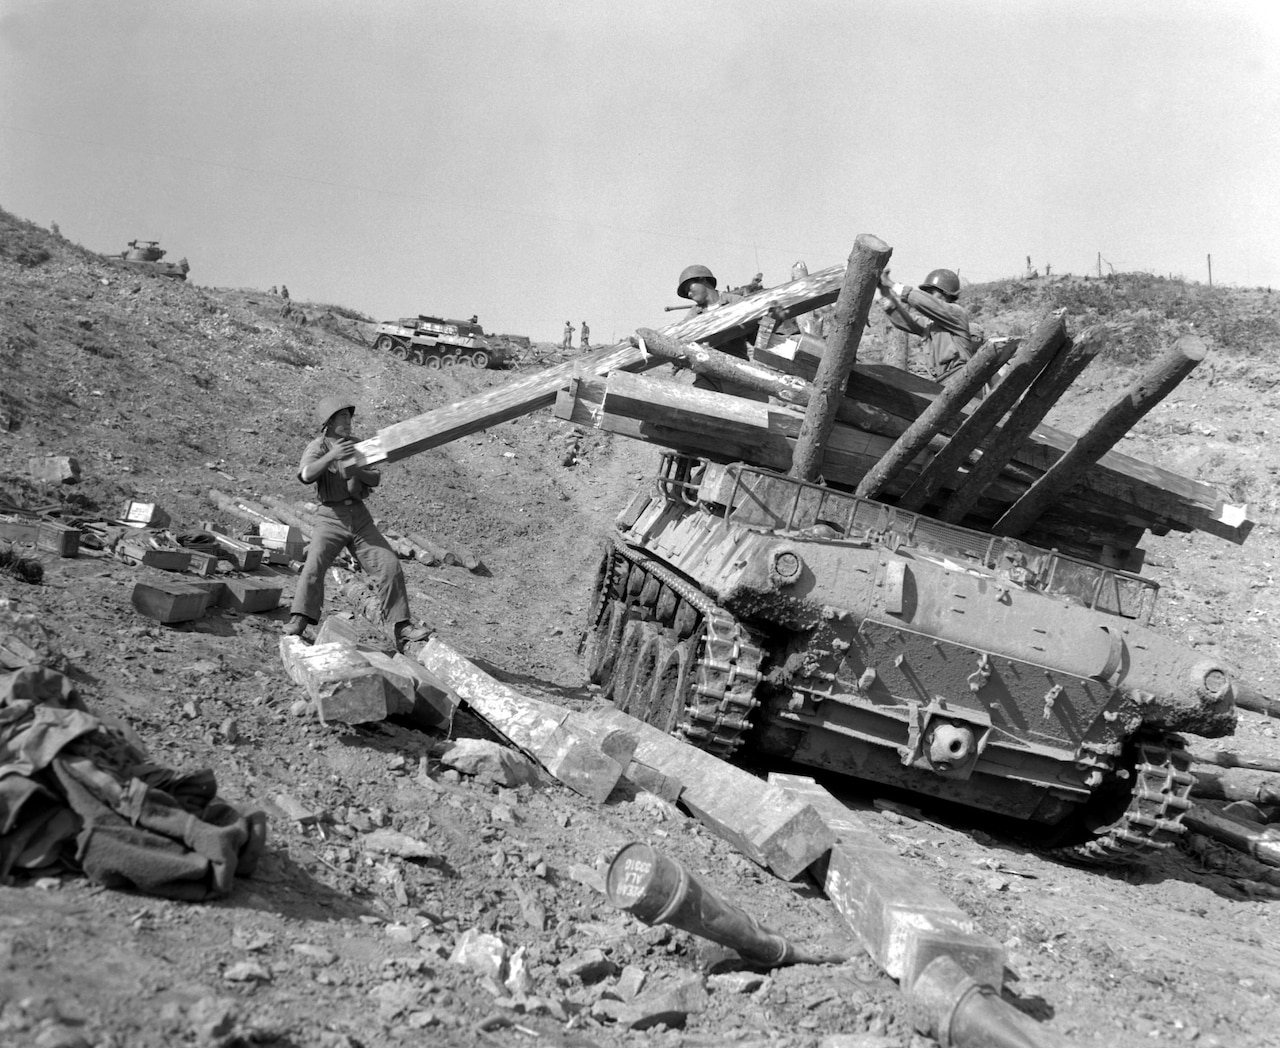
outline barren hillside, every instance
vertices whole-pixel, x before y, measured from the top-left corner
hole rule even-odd
[[[281,669],[276,646],[283,615],[222,615],[164,628],[132,611],[129,590],[145,570],[109,557],[50,558],[37,586],[0,571],[0,592],[10,611],[36,613],[63,654],[88,706],[128,721],[159,765],[212,769],[226,799],[268,813],[268,851],[256,874],[219,903],[188,904],[100,889],[52,869],[0,886],[0,1044],[106,1048],[254,1044],[375,1048],[413,1044],[704,1045],[841,1046],[922,1048],[893,982],[879,973],[817,889],[775,880],[670,807],[622,790],[597,807],[556,785],[494,787],[434,764],[440,740],[395,722],[355,729],[324,727],[294,712],[298,691]],[[428,370],[373,352],[365,316],[336,304],[283,303],[264,291],[199,287],[198,257],[189,284],[137,272],[0,211],[0,499],[110,519],[129,498],[163,505],[179,532],[207,520],[240,527],[209,500],[209,490],[294,501],[307,495],[293,474],[311,403],[332,390],[353,394],[359,435],[506,381],[510,371]],[[1256,864],[1194,835],[1186,847],[1126,872],[1085,871],[1043,858],[972,816],[925,810],[925,821],[872,811],[882,835],[1010,951],[1005,997],[1077,1045],[1271,1046],[1280,985],[1275,896]],[[1225,289],[1126,273],[1107,279],[1010,280],[966,289],[966,299],[989,334],[1023,334],[1052,309],[1065,309],[1071,331],[1105,320],[1120,336],[1049,420],[1077,433],[1113,399],[1138,366],[1188,329],[1210,342],[1211,358],[1125,439],[1122,450],[1218,486],[1260,521],[1243,547],[1201,534],[1147,538],[1147,573],[1162,585],[1161,625],[1194,646],[1218,648],[1267,694],[1280,695],[1276,513],[1280,400],[1280,313],[1269,289]],[[528,694],[579,707],[593,703],[576,655],[587,593],[610,521],[654,468],[656,451],[630,441],[570,429],[543,411],[389,466],[372,507],[388,529],[421,532],[480,556],[485,572],[405,562],[414,608],[450,644]],[[609,907],[593,884],[599,865],[632,838],[652,841],[787,936],[852,955],[844,965],[745,972],[731,954],[669,927],[647,928]],[[657,984],[701,979],[702,1005],[681,1029],[628,1030],[614,1020],[626,977]],[[522,994],[447,959],[467,929],[496,934],[528,967]],[[78,484],[43,485],[29,475],[29,458],[72,455],[82,466]],[[423,840],[433,857],[414,861],[375,850],[367,836],[383,826]],[[1233,748],[1280,757],[1273,724],[1245,712]],[[283,795],[326,815],[318,823],[289,817]],[[878,328],[864,345],[873,357],[890,337]],[[853,791],[849,802],[869,808],[875,795]]]

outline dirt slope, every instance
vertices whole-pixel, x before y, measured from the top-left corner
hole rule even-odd
[[[128,593],[142,571],[111,559],[44,559],[45,584],[33,587],[0,573],[0,593],[15,609],[38,612],[63,650],[90,705],[129,720],[160,763],[184,770],[212,767],[225,797],[269,812],[271,849],[259,872],[224,902],[198,906],[91,888],[77,877],[52,875],[0,887],[0,1045],[285,1045],[518,1044],[815,1045],[836,1034],[868,1048],[918,1048],[893,982],[876,974],[819,892],[777,882],[671,809],[620,792],[598,808],[555,786],[502,789],[440,772],[437,740],[394,724],[331,730],[290,712],[298,695],[277,661],[279,617],[217,614],[183,628],[160,628],[132,612]],[[368,318],[336,306],[295,302],[291,317],[266,292],[206,288],[136,273],[0,212],[0,497],[111,515],[126,497],[160,502],[180,529],[223,517],[206,492],[304,497],[292,474],[311,401],[335,388],[355,395],[361,434],[506,380],[507,372],[430,372],[375,353],[360,340]],[[1280,986],[1275,903],[1248,863],[1202,840],[1124,874],[1079,870],[1030,854],[976,822],[934,812],[935,822],[871,813],[882,834],[1010,950],[1007,997],[1076,1044],[1270,1046]],[[1275,572],[1280,546],[1271,524],[1277,501],[1277,315],[1272,295],[1127,276],[1111,281],[1008,281],[967,291],[989,333],[1021,333],[1052,308],[1067,308],[1071,330],[1105,318],[1126,336],[1063,403],[1053,421],[1075,430],[1100,412],[1152,350],[1193,326],[1215,346],[1211,360],[1126,440],[1125,450],[1223,487],[1261,522],[1243,548],[1201,535],[1148,539],[1148,573],[1163,584],[1163,625],[1197,645],[1222,647],[1265,690],[1278,695]],[[374,510],[390,528],[421,531],[480,555],[489,573],[405,564],[415,607],[454,646],[529,693],[577,706],[590,704],[575,650],[600,538],[657,458],[654,449],[570,431],[543,411],[389,467]],[[801,942],[854,952],[845,966],[790,968],[748,981],[728,956],[687,935],[621,918],[590,885],[590,870],[632,838],[653,841],[769,924]],[[607,1019],[626,965],[655,983],[708,972],[706,1007],[677,1032],[626,1032]],[[514,1012],[509,991],[446,959],[468,928],[494,934],[523,955],[538,1008]],[[75,455],[84,471],[80,484],[49,489],[28,478],[29,455]],[[386,856],[368,843],[382,825],[421,839],[436,855],[425,863]],[[1244,713],[1236,747],[1280,756],[1272,724]],[[333,817],[320,825],[291,822],[276,799],[286,794]],[[497,1014],[518,1024],[481,1032],[475,1024]],[[877,330],[865,351],[872,356],[887,339]]]

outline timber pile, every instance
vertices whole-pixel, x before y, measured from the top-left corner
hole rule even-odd
[[[810,334],[778,338],[773,317],[762,317],[748,362],[644,328],[636,342],[649,359],[668,360],[766,399],[749,399],[690,386],[679,381],[614,371],[606,376],[577,375],[561,390],[555,408],[558,417],[723,463],[739,462],[804,477],[983,532],[1012,537],[1116,567],[1141,570],[1143,534],[1201,530],[1241,544],[1253,526],[1246,507],[1229,505],[1217,489],[1115,451],[1112,446],[1204,358],[1205,346],[1196,336],[1184,336],[1158,360],[1078,439],[1041,421],[1060,395],[1106,343],[1107,332],[1095,327],[1070,336],[1061,317],[1049,316],[1020,348],[994,339],[943,386],[885,365],[850,363],[825,432],[819,434],[812,468],[801,462],[806,421],[824,387],[820,372],[831,349]],[[984,400],[970,399],[1007,362],[1004,375]]]

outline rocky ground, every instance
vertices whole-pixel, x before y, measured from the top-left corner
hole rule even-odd
[[[60,648],[88,705],[131,723],[160,765],[213,769],[224,798],[268,813],[268,851],[256,872],[221,902],[190,904],[96,888],[77,875],[48,868],[0,887],[0,1045],[84,1046],[277,1045],[381,1048],[397,1045],[764,1045],[805,1048],[825,1042],[869,1048],[924,1048],[933,1042],[913,1033],[895,983],[878,973],[813,884],[777,882],[669,805],[622,789],[598,807],[554,784],[502,786],[459,775],[439,763],[442,740],[395,722],[339,729],[293,713],[298,694],[276,652],[282,616],[217,613],[181,627],[161,627],[132,611],[130,590],[149,570],[106,557],[53,558],[44,553],[42,585],[0,573],[0,593],[12,611],[37,613]],[[29,506],[112,517],[126,498],[162,504],[180,531],[205,520],[238,525],[210,502],[209,488],[250,497],[304,498],[292,474],[310,403],[332,389],[354,393],[360,434],[507,381],[510,372],[430,371],[375,353],[364,342],[368,318],[338,306],[295,301],[290,315],[265,291],[208,288],[137,273],[0,212],[0,497]],[[1074,1044],[1272,1046],[1280,989],[1275,892],[1254,863],[1193,835],[1185,848],[1123,872],[1084,871],[1028,852],[977,817],[926,809],[922,820],[874,808],[875,794],[849,792],[880,833],[1009,950],[1005,997]],[[967,292],[990,334],[1020,334],[1051,308],[1066,308],[1072,331],[1102,318],[1120,329],[1121,340],[1064,401],[1053,421],[1076,431],[1110,402],[1141,360],[1187,329],[1209,339],[1213,357],[1127,438],[1123,450],[1219,486],[1260,522],[1241,548],[1205,535],[1150,537],[1146,572],[1163,585],[1161,625],[1196,646],[1221,648],[1266,692],[1278,695],[1275,572],[1280,369],[1277,312],[1272,294],[1131,276],[1108,280],[1006,281]],[[654,449],[565,427],[544,411],[392,465],[373,506],[387,528],[421,532],[480,555],[486,572],[405,563],[415,609],[451,645],[524,693],[580,708],[598,701],[584,681],[576,651],[599,544],[630,494],[654,469]],[[650,841],[793,941],[849,954],[846,964],[753,971],[727,952],[666,926],[649,928],[610,907],[599,889],[600,868],[629,840]],[[630,1028],[622,1004],[667,989],[691,1006],[684,1027]],[[49,486],[28,475],[29,456],[72,455],[82,464],[79,484]],[[1242,712],[1234,749],[1280,757],[1273,722]],[[502,941],[472,966],[451,961],[458,944],[484,933]],[[388,829],[422,844],[420,857],[396,855]],[[312,822],[290,818],[296,804],[322,817]],[[873,356],[887,337],[877,330],[864,352]],[[368,642],[383,639],[357,616]],[[483,733],[463,717],[458,734]]]

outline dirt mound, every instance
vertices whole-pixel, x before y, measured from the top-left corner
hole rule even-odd
[[[595,884],[599,864],[633,837],[657,843],[771,926],[806,944],[858,952],[843,924],[813,888],[777,883],[690,821],[644,796],[618,795],[598,808],[555,786],[497,787],[444,771],[439,740],[394,723],[338,731],[299,717],[277,654],[278,617],[222,614],[180,628],[159,627],[131,611],[128,592],[142,570],[108,559],[45,558],[41,586],[0,574],[0,595],[46,622],[90,707],[127,719],[161,765],[212,768],[227,799],[268,811],[269,856],[226,902],[196,906],[90,888],[76,878],[24,879],[0,889],[0,1042],[106,1046],[491,1044],[626,1045],[654,1035],[620,1028],[608,1016],[631,985],[707,975],[705,1008],[661,1044],[815,1046],[828,1034],[862,1035],[861,1044],[920,1048],[895,987],[860,954],[844,966],[789,968],[759,977],[686,933],[642,926],[607,907]],[[306,493],[293,476],[311,402],[333,389],[354,395],[360,435],[508,380],[508,371],[427,371],[369,348],[366,317],[339,306],[282,300],[263,291],[209,288],[134,272],[0,211],[0,497],[29,506],[55,504],[111,516],[127,498],[160,503],[179,529],[205,519],[236,525],[208,499],[208,488],[296,501]],[[871,812],[875,827],[1009,950],[1008,998],[1078,1043],[1268,1045],[1279,986],[1273,908],[1253,869],[1204,841],[1121,877],[1060,866],[948,814],[926,823]],[[1268,518],[1276,511],[1277,315],[1271,295],[1125,275],[1110,281],[1007,281],[965,290],[989,334],[1021,334],[1052,308],[1067,308],[1071,330],[1103,319],[1123,336],[1054,416],[1073,429],[1100,412],[1144,359],[1191,326],[1214,342],[1213,358],[1137,428],[1125,450],[1217,484],[1251,506],[1262,522],[1242,549],[1202,535],[1153,538],[1147,543],[1169,630],[1236,657],[1263,688],[1277,693],[1274,571],[1280,552]],[[372,507],[387,526],[475,552],[488,572],[405,564],[415,609],[452,645],[528,693],[580,708],[592,702],[575,650],[602,536],[657,460],[653,448],[567,428],[543,411],[390,466]],[[500,937],[508,963],[487,977],[448,958],[468,930]],[[76,485],[40,485],[24,469],[30,456],[75,456],[83,477]],[[1245,718],[1239,748],[1276,751],[1273,727]],[[429,856],[397,856],[382,829],[424,842]],[[892,337],[877,326],[865,350],[872,358]],[[378,630],[358,618],[365,640],[381,642]],[[558,356],[545,344],[531,358]]]

